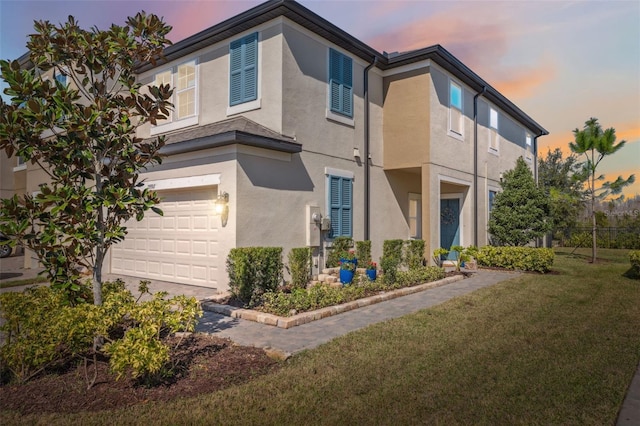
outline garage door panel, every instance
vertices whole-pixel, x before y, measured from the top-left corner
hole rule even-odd
[[[126,224],[129,231],[125,241],[115,246],[112,253],[112,272],[148,278],[215,287],[217,283],[220,271],[218,267],[219,233],[220,219],[213,214],[217,192],[217,187],[207,189],[172,191],[167,191],[159,194],[163,201],[158,207],[163,211],[164,217],[149,212],[141,222],[132,221]]]

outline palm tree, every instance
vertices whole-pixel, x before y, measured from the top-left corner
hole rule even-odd
[[[592,229],[592,262],[595,263],[597,252],[595,203],[596,199],[603,199],[611,195],[616,195],[621,193],[623,188],[631,184],[635,181],[635,177],[632,173],[627,179],[623,179],[621,175],[613,182],[603,182],[600,188],[595,188],[596,181],[604,181],[604,175],[596,176],[596,171],[597,167],[604,157],[614,154],[622,148],[626,143],[623,139],[616,144],[615,128],[609,128],[604,131],[596,118],[590,118],[585,124],[582,130],[576,128],[573,132],[575,141],[569,144],[570,148],[573,153],[585,155],[586,161],[584,164],[584,170],[591,177],[587,181],[587,195],[590,199],[591,203]]]

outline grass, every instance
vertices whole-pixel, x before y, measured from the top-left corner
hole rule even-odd
[[[593,265],[586,262],[589,253],[567,250],[557,252],[554,274],[543,275],[527,274],[449,301],[436,307],[354,332],[291,359],[283,369],[244,385],[200,397],[159,404],[145,404],[124,410],[61,416],[22,416],[5,412],[0,415],[0,424],[390,424],[613,424],[640,358],[640,282],[622,275],[630,268],[626,250],[599,250],[601,262]]]
[[[47,278],[42,276],[38,276],[38,277],[26,279],[14,280],[6,281],[4,282],[0,282],[0,288],[9,288],[13,287],[29,285],[48,282]]]

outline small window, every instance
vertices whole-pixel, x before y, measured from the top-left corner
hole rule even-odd
[[[422,239],[421,230],[421,194],[409,193],[409,206],[408,214],[409,236],[410,239]]]
[[[232,106],[256,100],[258,95],[258,33],[254,33],[234,41],[230,45],[230,84],[229,105]]]
[[[494,152],[498,152],[499,148],[499,143],[498,120],[498,113],[495,109],[490,107],[489,110],[489,151]]]
[[[331,237],[343,236],[347,236],[351,237],[353,232],[352,225],[352,192],[353,179],[337,176],[328,175],[329,195],[329,203],[331,223]]]
[[[164,130],[169,123],[177,123],[173,126],[178,126],[189,125],[197,123],[197,70],[196,61],[194,60],[176,66],[156,74],[154,84],[157,86],[168,84],[173,90],[173,94],[170,100],[173,105],[173,111],[170,111],[168,117],[164,120],[157,122]]]
[[[490,190],[488,194],[488,211],[490,215],[493,208],[493,207],[496,194],[496,191],[492,191]]]
[[[329,95],[330,111],[344,115],[348,117],[353,117],[353,66],[352,59],[333,49],[330,49],[329,60],[329,85],[330,91]]]
[[[66,86],[68,82],[68,78],[66,74],[62,72],[59,72],[55,71],[54,74],[54,79],[58,82],[62,84],[64,86]]]
[[[451,132],[453,132],[458,135],[463,135],[463,94],[461,86],[460,86],[452,81],[451,80],[449,89],[450,89],[450,112],[449,116],[450,120],[450,124],[449,128]]]
[[[532,138],[531,134],[527,133],[526,134],[525,138],[526,144],[526,148],[525,158],[527,162],[532,163],[533,161],[533,157]]]

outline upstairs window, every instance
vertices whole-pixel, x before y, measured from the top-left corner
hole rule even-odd
[[[66,86],[68,82],[68,78],[67,75],[61,72],[54,72],[54,79],[58,82],[59,82],[64,86]]]
[[[171,100],[174,106],[167,119],[158,123],[162,124],[179,121],[190,117],[194,117],[197,113],[196,102],[197,78],[195,60],[181,64],[170,69],[156,74],[154,83],[156,86],[168,84],[173,88],[173,97]]]
[[[329,96],[330,110],[335,113],[341,114],[348,117],[353,117],[353,64],[352,59],[333,49],[330,49],[329,60],[329,80],[330,92]]]
[[[526,134],[525,138],[526,144],[526,161],[530,163],[533,161],[533,157],[532,152],[533,152],[532,143],[532,138],[531,134],[527,133]]]
[[[462,136],[463,130],[462,89],[459,85],[452,81],[451,80],[449,90],[450,88],[450,107],[449,111],[450,125],[449,127],[450,131],[458,135]]]
[[[254,33],[234,41],[230,45],[230,86],[229,105],[232,106],[256,100],[258,95],[258,33]]]
[[[492,152],[497,153],[499,149],[499,144],[498,121],[498,113],[496,109],[489,107],[489,142],[488,140],[489,147],[489,151]]]
[[[353,232],[352,227],[352,191],[353,179],[339,176],[328,175],[329,195],[329,201],[331,225],[331,237],[344,236],[351,237]]]

